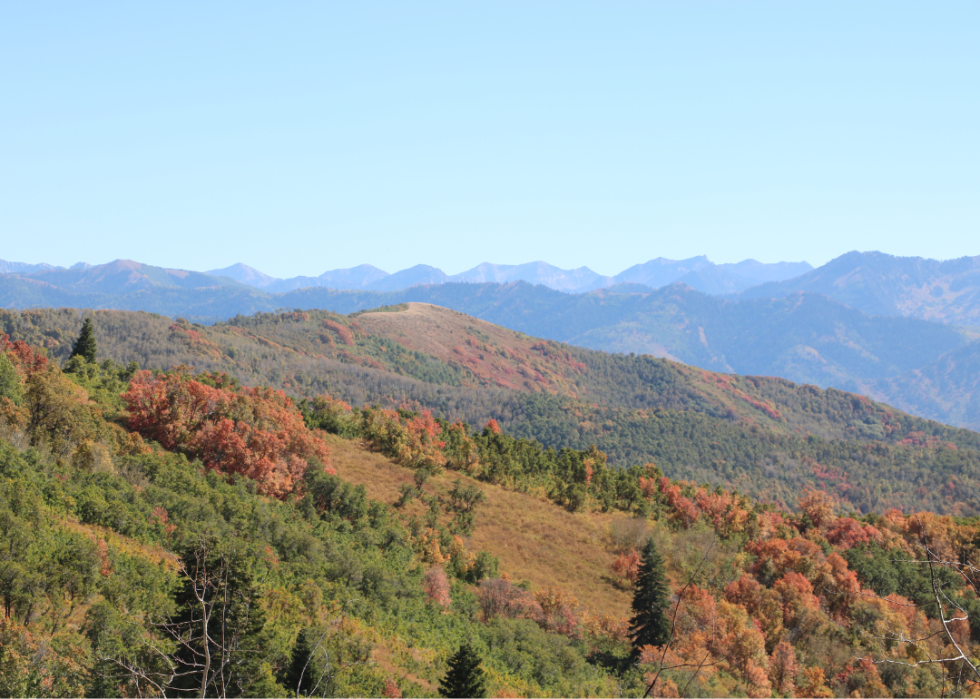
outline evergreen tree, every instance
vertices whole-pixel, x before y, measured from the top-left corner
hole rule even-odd
[[[97,346],[92,323],[90,318],[85,318],[79,335],[75,342],[69,359],[76,356],[80,356],[90,363],[95,363],[97,354]]]
[[[290,654],[290,662],[284,674],[282,681],[286,688],[291,694],[295,692],[297,697],[309,696],[318,683],[317,681],[322,671],[313,655],[318,639],[322,634],[309,626],[301,630]]]
[[[463,644],[449,662],[449,669],[440,684],[439,690],[442,697],[486,697],[485,675],[480,665],[480,658],[468,644]]]
[[[663,561],[651,537],[643,549],[637,578],[634,588],[634,596],[632,604],[634,615],[630,620],[630,635],[633,648],[631,658],[633,662],[638,660],[642,647],[647,645],[661,646],[670,640],[671,623],[667,613],[669,607],[670,589],[665,576]]]

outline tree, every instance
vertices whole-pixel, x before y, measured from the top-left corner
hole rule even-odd
[[[85,318],[80,333],[73,346],[69,359],[77,356],[81,356],[88,362],[95,363],[97,356],[97,346],[92,322],[90,318]]]
[[[480,659],[470,645],[464,643],[449,661],[449,668],[439,687],[440,695],[444,697],[486,697],[485,674],[480,665]]]
[[[450,590],[450,585],[444,569],[438,565],[434,565],[426,575],[424,579],[423,586],[427,599],[431,602],[444,608],[449,607],[451,603]]]
[[[199,696],[225,696],[230,693],[241,694],[256,680],[263,651],[260,634],[264,624],[264,612],[258,603],[259,593],[253,578],[252,567],[239,542],[233,540],[222,542],[215,534],[202,534],[191,544],[178,561],[178,571],[183,582],[176,595],[176,614],[167,618],[161,626],[178,646],[172,658],[176,670],[169,686],[179,692],[195,693]]]
[[[634,662],[638,660],[644,646],[662,646],[670,640],[671,632],[671,623],[667,616],[669,604],[670,591],[664,571],[663,561],[651,537],[647,542],[642,552],[639,570],[634,588],[634,596],[632,604],[634,615],[630,620],[630,636],[633,648],[631,657]]]

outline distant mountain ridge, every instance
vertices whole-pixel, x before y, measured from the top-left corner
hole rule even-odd
[[[539,261],[516,265],[505,265],[486,262],[458,274],[448,275],[440,269],[422,264],[391,274],[369,264],[363,264],[352,268],[329,270],[316,277],[300,276],[287,279],[275,278],[243,263],[202,273],[182,270],[167,270],[167,277],[151,271],[162,269],[127,260],[118,260],[102,265],[77,264],[68,269],[49,265],[0,261],[0,274],[15,274],[41,278],[57,287],[78,289],[85,285],[92,291],[104,291],[104,285],[89,283],[101,274],[115,275],[124,269],[147,268],[122,285],[130,289],[140,285],[139,276],[145,276],[147,284],[188,288],[189,283],[200,287],[224,285],[228,283],[205,277],[224,278],[271,293],[284,293],[302,288],[321,287],[342,290],[396,291],[420,284],[469,283],[504,283],[523,281],[567,293],[584,293],[624,283],[637,284],[657,288],[681,281],[696,290],[715,295],[733,294],[765,282],[786,280],[812,270],[812,266],[805,262],[762,263],[751,259],[736,263],[714,264],[705,255],[678,261],[660,258],[636,265],[615,276],[603,276],[586,267],[567,270]],[[78,273],[97,270],[89,274]]]
[[[737,263],[714,264],[704,255],[679,261],[660,258],[636,265],[614,276],[601,275],[586,267],[568,270],[539,261],[515,265],[508,265],[485,262],[461,273],[450,275],[435,267],[419,265],[391,274],[367,264],[352,268],[331,270],[317,277],[304,276],[287,279],[275,279],[241,263],[222,269],[209,270],[206,274],[226,276],[242,283],[274,293],[281,293],[309,287],[322,287],[343,290],[396,291],[420,284],[469,283],[506,283],[522,281],[567,293],[584,293],[624,283],[640,284],[655,289],[680,281],[699,291],[715,295],[732,294],[766,282],[786,280],[812,270],[812,266],[805,262],[763,263],[750,259]]]
[[[761,298],[784,297],[800,291],[819,293],[867,313],[878,315],[908,316],[962,325],[980,325],[980,255],[943,261],[914,257],[898,257],[879,252],[849,252],[820,267],[793,278],[761,284],[741,292],[740,298]]]

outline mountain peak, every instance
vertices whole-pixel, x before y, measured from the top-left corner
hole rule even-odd
[[[265,288],[278,280],[261,272],[243,263],[239,262],[222,269],[207,270],[206,274],[217,276],[223,276],[248,285],[260,288]]]

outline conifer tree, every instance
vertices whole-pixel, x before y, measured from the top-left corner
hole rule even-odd
[[[630,620],[630,637],[633,648],[631,658],[633,662],[638,661],[642,647],[647,645],[661,646],[670,640],[671,626],[667,613],[669,607],[670,589],[665,576],[663,561],[651,537],[643,549],[638,573],[634,588],[634,596],[632,604],[634,615]]]
[[[442,697],[486,697],[485,674],[480,665],[480,658],[468,644],[463,644],[449,662],[449,669],[440,684],[439,692]]]
[[[75,342],[69,359],[76,356],[80,356],[90,363],[95,363],[97,355],[97,346],[92,323],[90,318],[85,318],[79,335]]]

